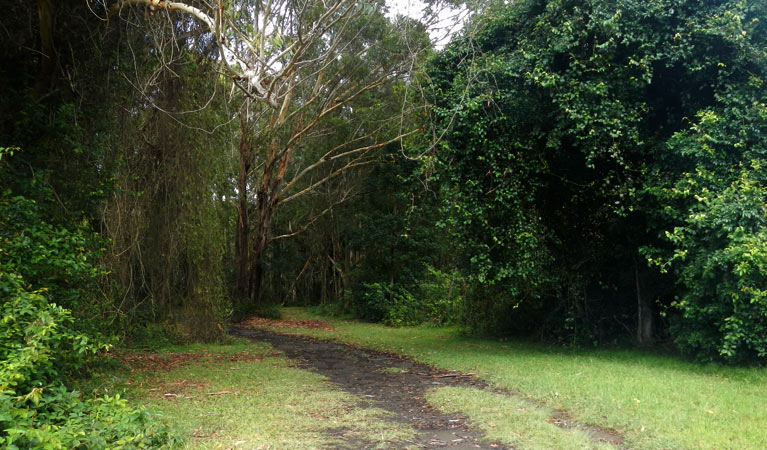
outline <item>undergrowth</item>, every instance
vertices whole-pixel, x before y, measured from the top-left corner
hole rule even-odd
[[[87,249],[93,237],[84,227],[73,230],[46,223],[34,202],[22,197],[9,198],[6,192],[0,199],[0,447],[11,450],[22,449],[100,449],[159,448],[173,445],[177,439],[144,408],[131,406],[118,393],[91,398],[72,388],[74,378],[88,376],[88,369],[109,346],[106,339],[98,338],[94,309],[89,303],[92,287],[101,271],[89,261]],[[72,309],[78,310],[78,317],[73,316]]]
[[[88,360],[107,348],[105,344],[92,341],[88,336],[74,330],[74,321],[69,310],[48,302],[42,292],[30,292],[25,289],[20,277],[0,272],[0,292],[7,300],[0,306],[0,444],[6,449],[88,449],[165,447],[173,444],[176,440],[164,425],[154,422],[152,415],[144,408],[130,406],[119,394],[85,399],[81,393],[70,389],[63,381],[83,371]]]

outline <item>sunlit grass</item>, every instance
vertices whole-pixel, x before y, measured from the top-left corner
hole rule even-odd
[[[373,324],[324,318],[331,322],[337,331],[287,329],[283,331],[334,339],[367,347],[401,352],[438,367],[474,373],[498,386],[519,394],[522,398],[543,404],[552,409],[565,409],[579,421],[621,431],[630,447],[650,449],[686,448],[695,449],[767,449],[767,370],[725,367],[692,363],[672,357],[625,350],[574,350],[548,347],[513,341],[501,342],[460,337],[456,329],[424,327],[408,328],[391,328]],[[303,310],[287,309],[287,316],[308,318],[315,317]]]
[[[340,390],[318,374],[291,367],[291,361],[275,354],[269,345],[238,341],[230,345],[193,345],[161,349],[170,359],[177,353],[204,353],[212,356],[194,360],[165,371],[146,369],[131,374],[126,380],[130,388],[128,392],[133,399],[161,412],[165,420],[185,438],[185,449],[259,448],[282,449],[358,448],[360,442],[377,444],[380,448],[388,448],[412,437],[414,433],[409,427],[386,419],[390,413],[376,408],[361,408],[357,398]],[[266,355],[259,361],[248,361],[248,355]],[[236,360],[232,361],[220,355],[230,355]]]

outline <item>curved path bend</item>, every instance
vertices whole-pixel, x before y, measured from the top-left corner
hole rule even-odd
[[[443,386],[468,386],[482,388],[488,387],[485,383],[468,375],[441,371],[404,357],[311,338],[277,333],[262,329],[232,327],[229,332],[235,336],[266,342],[292,359],[299,361],[299,366],[316,372],[324,376],[344,390],[366,400],[366,404],[389,411],[394,414],[390,420],[410,424],[417,432],[415,440],[401,443],[401,448],[444,448],[452,450],[487,449],[510,449],[504,444],[487,442],[483,437],[483,433],[471,425],[465,417],[455,414],[445,414],[433,408],[426,402],[425,395],[429,390]],[[379,443],[373,442],[350,442],[351,448],[373,448]],[[344,430],[334,430],[333,433],[342,436]]]

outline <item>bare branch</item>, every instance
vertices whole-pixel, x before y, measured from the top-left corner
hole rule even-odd
[[[345,165],[329,174],[318,181],[311,184],[307,187],[283,199],[276,204],[281,205],[291,201],[314,190],[319,186],[334,178],[349,169],[370,164],[376,161],[375,159],[362,160],[360,157],[349,162]]]
[[[407,136],[412,135],[416,131],[412,131],[407,133],[401,134],[389,140],[365,146],[358,147],[333,156],[329,156],[337,147],[328,152],[320,159],[301,170],[282,190],[287,191],[290,189],[308,173],[324,165],[329,162],[371,150],[383,147],[392,143],[400,140]],[[288,197],[283,201],[286,202],[296,196],[296,195]],[[322,183],[316,183],[309,187],[312,188]]]
[[[305,231],[311,227],[316,221],[325,215],[333,210],[333,208],[345,202],[349,197],[349,195],[343,195],[340,199],[334,202],[321,212],[313,217],[296,230],[289,233],[272,237],[270,240],[271,241],[293,237]]]

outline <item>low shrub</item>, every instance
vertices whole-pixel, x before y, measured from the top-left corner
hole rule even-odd
[[[89,337],[74,330],[74,321],[69,310],[48,302],[43,292],[31,292],[25,289],[21,276],[0,271],[0,292],[6,300],[0,306],[0,408],[0,444],[6,449],[93,449],[162,447],[177,442],[164,426],[154,421],[150,413],[142,408],[131,407],[119,395],[83,400],[80,393],[69,389],[61,382],[79,372],[90,358],[106,348],[104,344],[93,342]]]
[[[455,322],[458,316],[462,299],[460,292],[461,281],[458,275],[443,273],[436,269],[429,267],[429,275],[419,286],[409,289],[400,285],[389,283],[366,283],[362,285],[356,301],[358,315],[364,319],[380,322],[392,326],[405,326],[416,325],[427,322],[437,325],[443,325]]]

